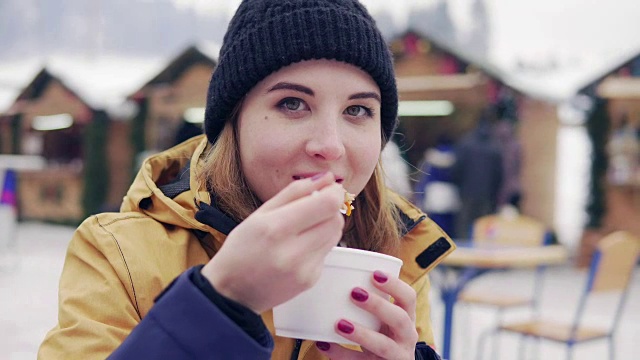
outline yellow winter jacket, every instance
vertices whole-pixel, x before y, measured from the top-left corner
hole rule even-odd
[[[191,267],[206,263],[225,240],[223,233],[195,220],[196,201],[211,202],[210,195],[199,186],[193,173],[199,166],[207,141],[204,136],[199,136],[146,160],[124,199],[119,213],[107,213],[91,216],[78,227],[69,245],[59,286],[59,304],[58,323],[46,336],[39,350],[38,359],[104,359],[120,345],[132,330],[151,309],[158,294],[176,277]],[[456,247],[448,236],[431,220],[405,200],[393,195],[397,205],[406,215],[406,223],[413,227],[403,239],[399,256],[404,262],[400,277],[414,288],[418,294],[417,325],[421,341],[434,344],[430,317],[428,272]],[[190,160],[190,190],[182,193],[172,199],[163,193],[160,187],[174,179]],[[295,340],[274,336],[275,346],[272,359],[289,359]],[[324,358],[310,341],[303,341],[299,359],[312,360]],[[203,247],[194,230],[207,234],[211,247]],[[273,335],[272,312],[268,311],[261,316]]]

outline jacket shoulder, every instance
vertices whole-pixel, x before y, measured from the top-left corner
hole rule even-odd
[[[391,199],[398,208],[403,222],[404,234],[400,245],[399,256],[403,261],[403,266],[401,272],[401,277],[410,284],[414,283],[431,270],[438,264],[448,255],[455,250],[456,246],[450,237],[431,219],[419,209],[407,200],[396,194],[392,194]]]
[[[95,214],[88,218],[80,225],[79,229],[86,229],[90,231],[96,232],[98,236],[103,235],[110,235],[118,234],[118,240],[125,239],[129,233],[132,235],[143,230],[149,230],[153,231],[164,227],[162,224],[141,212],[130,211],[132,212],[106,213]]]
[[[191,231],[175,226],[162,223],[142,213],[136,212],[125,212],[121,213],[107,213],[91,216],[80,225],[72,242],[81,242],[90,244],[90,246],[75,246],[86,258],[104,257],[125,287],[141,316],[145,315],[153,305],[154,299],[164,287],[189,267],[208,262],[208,256]]]

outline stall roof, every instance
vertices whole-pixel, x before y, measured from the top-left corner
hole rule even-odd
[[[117,113],[125,103],[126,97],[160,69],[164,62],[162,59],[152,58],[139,58],[108,56],[92,59],[73,56],[56,56],[45,59],[30,59],[21,66],[15,65],[13,69],[13,77],[5,74],[7,67],[3,64],[0,68],[4,68],[0,75],[0,84],[11,83],[11,87],[5,86],[4,91],[0,91],[0,112],[7,112],[19,95],[24,92],[26,87],[45,69],[52,76],[58,79],[70,90],[83,100],[86,104],[95,109],[105,110],[109,112]]]
[[[117,57],[113,55],[91,60],[80,58],[58,58],[48,61],[46,67],[93,108],[111,111],[119,107],[125,102],[128,95],[147,79],[159,71],[163,63],[163,59]]]
[[[19,90],[11,88],[0,88],[0,110],[0,116],[8,110],[16,99],[19,94]]]
[[[32,58],[21,62],[3,63],[0,67],[0,114],[8,112],[17,99],[45,68],[47,73],[58,79],[71,91],[93,109],[105,110],[112,114],[121,114],[125,110],[128,97],[146,84],[169,81],[180,72],[180,68],[193,61],[199,61],[215,65],[219,49],[215,44],[202,42],[188,47],[177,57],[170,59],[157,57],[153,58],[145,57],[105,56],[93,58],[65,55],[52,56],[45,59]]]
[[[407,27],[416,29],[455,55],[477,65],[510,86],[531,96],[555,102],[562,102],[570,99],[583,89],[593,84],[640,54],[640,20],[640,8],[635,0],[584,1],[580,0],[476,0],[463,2],[439,0],[408,1]]]
[[[208,64],[214,67],[216,66],[220,48],[217,44],[205,42],[201,42],[189,46],[172,59],[152,78],[137,89],[134,93],[141,91],[146,87],[166,83],[171,83],[181,76],[186,69],[193,64],[200,63]]]
[[[7,112],[22,91],[34,78],[41,69],[42,67],[39,61],[35,59],[26,59],[28,60],[17,62],[5,62],[0,67],[0,115]]]

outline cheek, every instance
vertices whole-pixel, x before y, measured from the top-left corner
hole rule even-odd
[[[291,133],[286,131],[287,129],[280,126],[268,116],[257,114],[249,114],[249,117],[240,123],[239,132],[239,137],[241,158],[244,163],[255,165],[259,165],[276,164],[292,150]]]
[[[243,162],[253,166],[274,166],[280,163],[286,162],[286,158],[291,151],[290,147],[290,143],[285,140],[285,138],[272,138],[268,136],[258,134],[257,136],[250,136],[244,139],[244,143],[241,147],[241,158]]]
[[[380,143],[373,140],[369,142],[364,142],[352,148],[353,154],[351,161],[351,168],[354,169],[355,181],[354,185],[357,187],[357,190],[362,190],[371,177],[378,163],[380,155]]]
[[[286,165],[290,163],[293,146],[291,141],[287,141],[290,137],[282,136],[275,134],[273,130],[252,128],[252,130],[248,130],[240,131],[239,135],[240,147],[240,156],[242,164],[242,170],[251,188],[262,201],[266,201],[274,195],[282,188],[286,185],[286,179],[282,178],[286,172]]]

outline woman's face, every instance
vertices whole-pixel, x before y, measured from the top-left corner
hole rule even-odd
[[[241,166],[249,185],[260,200],[267,201],[292,181],[329,171],[335,174],[337,182],[342,183],[347,191],[357,194],[363,189],[375,169],[381,150],[380,90],[374,80],[364,71],[350,64],[329,60],[311,60],[290,65],[268,76],[255,86],[245,97],[239,115],[238,130]]]

